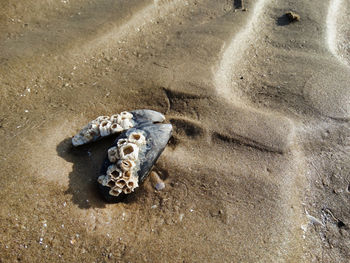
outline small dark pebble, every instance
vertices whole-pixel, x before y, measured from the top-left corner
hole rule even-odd
[[[345,227],[345,226],[344,222],[343,222],[339,220],[337,223],[337,225],[339,228],[344,227]]]
[[[291,11],[290,11],[285,14],[287,17],[289,21],[289,22],[293,22],[300,21],[300,16],[297,14]]]

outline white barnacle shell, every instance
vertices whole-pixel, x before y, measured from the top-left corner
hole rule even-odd
[[[108,149],[108,158],[110,162],[115,163],[119,158],[119,156],[118,147],[115,146]]]
[[[111,130],[110,131],[111,123],[109,121],[105,120],[101,122],[99,126],[100,134],[102,136],[108,136],[110,134]]]
[[[129,180],[127,181],[127,185],[130,190],[132,191],[136,188],[138,187],[138,180],[135,176],[131,176]]]
[[[101,123],[102,121],[106,121],[110,120],[110,117],[108,116],[100,116],[95,119],[96,122]]]
[[[111,179],[112,180],[116,180],[121,177],[122,177],[122,170],[121,172],[117,165],[113,164],[114,165],[110,165],[107,169],[107,174]]]
[[[123,131],[123,129],[120,124],[116,123],[112,123],[110,129],[112,134],[117,133]]]
[[[122,191],[123,190],[118,187],[115,187],[109,191],[109,194],[113,196],[119,196],[119,195]]]
[[[124,138],[120,139],[119,139],[117,143],[118,148],[120,148],[120,147],[128,142],[128,140]]]
[[[124,159],[131,160],[136,160],[138,159],[139,147],[135,144],[131,143],[127,143],[127,144],[122,145],[119,150],[119,154],[120,158],[124,160]]]
[[[125,179],[120,179],[116,181],[116,186],[120,188],[121,189],[122,189],[126,186],[127,182]]]
[[[120,123],[122,119],[120,115],[118,114],[114,114],[116,115],[112,115],[110,118],[110,121],[113,123]]]
[[[114,188],[116,184],[115,181],[111,180],[110,179],[107,183],[107,186],[111,188]]]
[[[124,130],[126,130],[133,127],[133,124],[131,120],[129,119],[122,119],[120,125]]]
[[[88,125],[85,127],[77,134],[72,138],[72,144],[75,146],[77,146],[85,144],[93,140],[94,136],[98,136],[99,132],[97,132],[92,128],[94,127],[88,128],[91,126],[89,125]]]
[[[108,185],[109,181],[111,181],[111,178],[109,176],[105,175],[101,175],[100,177],[99,175],[98,181],[101,185],[106,186]]]
[[[132,175],[131,171],[127,171],[123,173],[122,178],[127,181],[130,179]]]
[[[88,131],[93,132],[96,134],[100,133],[99,132],[99,127],[98,123],[97,123],[93,121],[89,123],[88,126]]]
[[[105,175],[100,175],[97,180],[99,182],[97,183],[103,184],[105,177]]]
[[[120,113],[120,116],[122,120],[127,119],[132,119],[133,118],[133,114],[129,112],[125,111],[124,111]]]
[[[83,135],[84,139],[85,137],[86,142],[88,142],[92,141],[94,137],[96,134],[94,131],[90,130],[86,130],[84,134]]]
[[[132,170],[135,166],[135,163],[131,160],[119,160],[118,163],[118,165],[124,172]]]
[[[139,146],[143,145],[146,141],[145,136],[140,132],[132,132],[128,137],[128,141],[135,144]]]
[[[72,144],[75,146],[82,145],[89,142],[89,139],[85,137],[85,134],[80,133],[76,135],[72,138]]]
[[[130,188],[126,187],[123,188],[123,193],[128,194],[130,194],[132,191]]]

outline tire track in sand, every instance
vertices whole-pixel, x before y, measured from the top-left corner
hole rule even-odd
[[[238,100],[232,93],[232,80],[231,76],[234,69],[244,57],[245,52],[256,38],[261,25],[260,21],[265,9],[265,8],[269,1],[267,0],[258,0],[253,9],[250,18],[248,19],[248,23],[244,26],[242,30],[235,35],[223,53],[217,70],[214,74],[214,82],[218,95],[226,99],[231,100]]]
[[[253,141],[257,141],[263,145],[267,145],[268,140],[264,139],[267,131],[266,126],[270,128],[268,134],[272,138],[276,138],[274,146],[284,145],[282,153],[290,149],[290,161],[285,167],[285,173],[281,175],[280,181],[277,185],[281,193],[281,198],[280,202],[283,224],[275,227],[284,235],[275,235],[281,242],[280,250],[281,249],[286,258],[296,258],[301,252],[302,248],[302,244],[300,227],[305,221],[302,216],[300,183],[303,179],[305,163],[303,153],[298,145],[291,146],[294,139],[294,124],[290,119],[275,112],[265,112],[262,110],[251,107],[245,107],[250,102],[241,98],[242,94],[238,86],[232,78],[233,72],[240,67],[240,63],[247,59],[247,54],[252,45],[260,41],[262,36],[262,28],[266,24],[264,20],[264,13],[271,2],[267,0],[258,0],[254,7],[248,23],[239,33],[235,35],[222,55],[218,68],[213,77],[217,94],[232,105],[234,111],[249,112],[256,117],[252,122],[252,118],[236,119],[232,126],[242,126],[254,130],[255,134],[249,138]],[[277,133],[274,124],[286,126],[282,133]],[[253,133],[246,132],[242,135],[248,135]]]
[[[338,25],[337,27],[339,13],[341,8],[344,4],[344,0],[331,0],[329,3],[329,7],[326,20],[327,33],[326,34],[326,39],[328,47],[333,56],[337,58],[340,62],[348,67],[349,67],[349,64],[340,53],[339,51],[338,42]]]
[[[228,46],[224,51],[216,71],[214,73],[213,80],[216,91],[218,95],[232,105],[232,110],[240,112],[243,115],[258,116],[255,118],[236,118],[232,120],[237,126],[247,127],[251,127],[243,133],[239,128],[233,128],[238,135],[259,143],[261,145],[279,152],[284,152],[288,150],[292,144],[294,135],[294,128],[292,122],[287,118],[276,113],[265,112],[251,107],[246,107],[249,101],[240,99],[241,93],[232,77],[235,69],[239,68],[240,64],[245,58],[247,51],[253,44],[258,42],[261,30],[264,24],[264,13],[269,3],[269,0],[258,0],[255,5],[248,21],[241,31],[236,34],[230,42]],[[267,127],[269,131],[269,136],[276,139],[271,143],[266,136],[266,129],[257,129],[254,127]],[[274,122],[284,127],[283,132],[277,132]]]

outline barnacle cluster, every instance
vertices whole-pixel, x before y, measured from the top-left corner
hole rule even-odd
[[[124,194],[128,194],[134,191],[134,189],[138,187],[138,180],[137,171],[140,165],[139,153],[143,151],[146,145],[146,141],[145,137],[139,129],[129,134],[127,138],[122,138],[117,141],[117,145],[112,147],[108,149],[108,158],[111,163],[107,169],[106,175],[99,176],[98,181],[101,184],[110,188],[109,194],[113,196],[118,196],[123,192]]]
[[[119,114],[113,115],[111,117],[107,116],[100,116],[91,122],[86,126],[76,135],[72,139],[72,144],[75,146],[81,145],[89,142],[94,141],[101,137],[103,137],[126,130],[133,127],[133,121],[132,123],[133,114],[126,111],[124,111]]]

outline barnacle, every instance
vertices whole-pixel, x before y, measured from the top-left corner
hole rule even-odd
[[[115,187],[109,191],[109,194],[113,196],[119,196],[119,195],[122,191],[120,188],[116,187]]]
[[[128,141],[137,145],[140,146],[146,142],[144,135],[140,132],[132,132],[128,137]]]
[[[134,189],[138,187],[138,178],[134,176],[131,176],[130,179],[129,179],[127,184],[129,188],[133,191]]]
[[[156,111],[143,109],[144,110],[135,110],[131,112],[124,111],[119,114],[115,114],[111,116],[100,116],[90,122],[77,134],[72,138],[72,143],[75,147],[81,145],[98,140],[102,137],[105,137],[111,134],[118,133],[144,123],[148,123],[161,122],[165,120],[165,116]]]
[[[135,144],[131,143],[127,143],[122,145],[119,150],[119,155],[121,159],[125,159],[134,160],[138,159],[139,147]]]
[[[120,201],[119,196],[129,194],[134,191],[150,172],[151,168],[165,147],[171,135],[172,126],[169,124],[155,124],[147,122],[141,123],[137,128],[133,128],[123,133],[108,150],[108,159],[104,161],[101,171],[102,175],[97,180],[100,185],[100,189],[108,201]],[[134,124],[132,117],[133,115],[127,112],[123,112],[119,115],[114,115],[108,120],[101,118],[100,129],[102,125],[106,126],[110,124],[109,129],[120,128],[125,128],[125,126]],[[136,118],[141,118],[143,111],[135,113]],[[154,112],[149,112],[150,117],[154,115]]]
[[[97,134],[99,133],[99,127],[98,123],[97,123],[93,121],[89,123],[88,126],[88,131],[93,132]]]
[[[131,119],[133,116],[133,114],[129,112],[125,111],[121,112],[120,115],[122,120],[127,119]]]
[[[119,167],[124,171],[127,172],[125,171],[130,171],[134,166],[135,168],[135,163],[133,161],[129,160],[119,160],[118,163]]]
[[[115,187],[115,181],[111,180],[109,182],[108,180],[107,186],[111,188]]]
[[[118,149],[119,148],[115,146],[108,149],[108,158],[111,163],[115,163],[119,157]]]
[[[97,180],[99,184],[100,183],[102,186],[104,181],[105,176],[106,175],[100,175]]]
[[[117,186],[121,188],[124,188],[125,184],[126,186],[126,181],[123,179],[119,179],[118,181],[117,179],[116,186]]]
[[[117,146],[120,147],[128,142],[128,140],[124,138],[120,139],[119,139],[117,143]]]
[[[110,165],[107,170],[107,175],[110,176],[111,180],[116,180],[122,176],[122,172],[120,170],[117,166],[118,165],[112,164],[114,165]]]
[[[125,130],[133,127],[133,124],[130,119],[122,119],[120,123],[120,125],[124,130],[125,128]]]
[[[124,172],[122,176],[123,179],[125,180],[129,180],[131,176],[132,175],[130,171],[126,171],[128,172]]]
[[[130,188],[126,187],[123,188],[123,193],[128,194],[130,194],[132,191]]]
[[[122,120],[120,115],[118,114],[114,114],[116,115],[112,115],[110,119],[112,123],[120,123],[121,121]]]
[[[111,180],[110,176],[102,175],[100,177],[99,175],[98,181],[101,185],[106,186],[108,185],[109,181],[111,181]]]
[[[100,116],[95,119],[95,120],[100,123],[105,120],[107,121],[111,118],[108,116]]]
[[[112,123],[110,129],[112,134],[117,133],[123,131],[123,128],[117,123]]]
[[[111,128],[111,122],[107,120],[103,120],[100,124],[99,126],[100,134],[100,135],[104,137],[104,136],[108,136],[111,132],[110,126]]]

